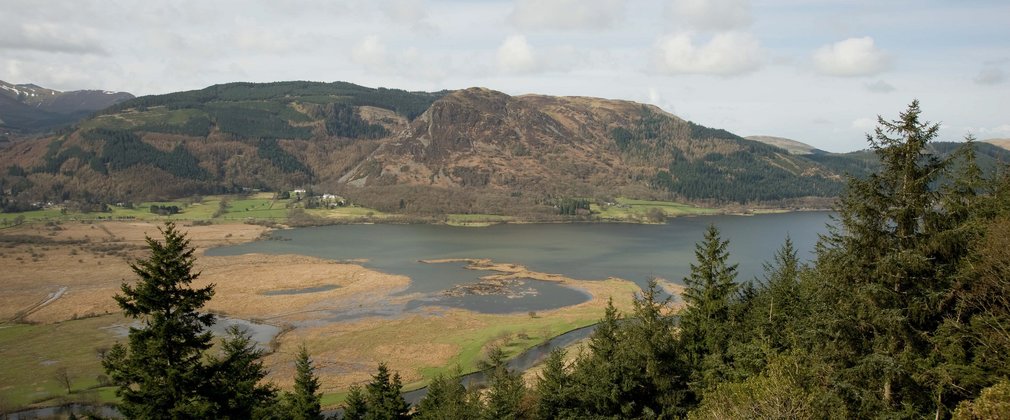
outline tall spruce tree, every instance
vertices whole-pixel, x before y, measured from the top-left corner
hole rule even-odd
[[[121,292],[115,299],[126,315],[139,320],[142,326],[129,328],[128,347],[118,343],[107,353],[102,365],[117,388],[117,394],[121,399],[119,410],[127,418],[188,418],[205,417],[213,411],[205,394],[208,371],[202,363],[203,352],[211,347],[211,334],[206,328],[214,323],[214,315],[198,311],[213,295],[213,284],[196,290],[188,287],[200,274],[193,272],[194,251],[185,235],[170,222],[160,230],[164,238],[164,243],[147,236],[146,240],[152,256],[129,265],[138,278],[135,284],[122,283]]]
[[[320,420],[324,418],[321,412],[321,395],[319,391],[320,384],[315,374],[313,364],[307,349],[304,344],[299,349],[295,362],[296,372],[293,392],[286,395],[288,403],[290,418],[298,420]]]
[[[825,310],[814,329],[825,333],[822,341],[831,343],[817,350],[839,369],[833,381],[857,417],[902,412],[932,413],[942,417],[937,395],[937,384],[930,378],[940,360],[931,355],[935,344],[932,337],[954,307],[950,292],[955,273],[966,255],[968,236],[958,233],[967,217],[965,208],[954,204],[971,195],[970,180],[951,191],[962,196],[958,200],[942,199],[937,186],[949,181],[951,159],[941,159],[932,152],[929,143],[936,138],[940,125],[922,121],[919,103],[915,101],[894,121],[878,118],[878,128],[867,139],[881,163],[880,171],[864,179],[852,179],[838,206],[837,224],[819,245],[817,264],[820,302]]]
[[[758,287],[758,295],[755,300],[753,310],[754,321],[749,325],[754,328],[746,333],[759,335],[769,348],[779,350],[786,348],[797,338],[793,334],[793,320],[802,317],[804,304],[801,300],[800,281],[799,277],[801,268],[799,259],[791,238],[787,237],[782,246],[775,254],[772,262],[764,264],[764,277]]]
[[[674,318],[671,314],[671,296],[661,297],[661,292],[656,279],[651,279],[645,289],[634,298],[632,315],[626,324],[622,326],[627,332],[624,345],[629,349],[625,354],[631,367],[630,372],[638,372],[639,377],[634,380],[638,383],[637,389],[627,397],[636,399],[636,416],[651,417],[655,416],[666,417],[680,416],[685,414],[683,403],[686,397],[687,375],[683,368],[674,334]]]
[[[458,378],[459,372],[454,375],[448,376],[438,374],[427,387],[427,393],[417,406],[414,419],[434,420],[449,419],[474,420],[480,417],[480,407],[477,395],[467,391]]]
[[[544,368],[537,379],[535,390],[537,395],[536,418],[541,419],[554,419],[572,415],[575,405],[575,399],[572,393],[572,378],[565,363],[566,351],[560,348],[554,348],[544,362]]]
[[[526,418],[528,413],[523,401],[526,394],[526,387],[522,376],[508,368],[506,362],[505,353],[498,347],[493,347],[489,354],[487,363],[488,367],[488,387],[485,394],[486,403],[481,417],[490,420],[514,420]]]
[[[684,279],[686,287],[683,297],[686,305],[680,314],[680,337],[682,356],[692,373],[692,387],[696,393],[715,384],[720,378],[705,378],[706,365],[721,364],[727,349],[730,332],[730,309],[737,286],[735,282],[737,265],[728,263],[729,254],[727,248],[730,241],[721,239],[720,234],[715,225],[709,225],[704,235],[703,241],[697,244],[695,252],[696,262],[691,264],[690,275]]]
[[[573,393],[577,402],[577,417],[620,417],[625,410],[632,411],[626,404],[629,400],[624,398],[635,384],[629,378],[629,365],[622,353],[625,334],[621,326],[622,317],[610,298],[604,316],[596,326],[587,344],[589,351],[578,358],[572,370]]]
[[[402,383],[398,373],[390,375],[389,370],[385,363],[380,363],[372,380],[366,387],[365,399],[367,404],[366,419],[384,420],[409,418],[409,405],[402,396]]]
[[[207,397],[211,404],[211,410],[207,413],[208,417],[224,419],[276,418],[285,416],[278,411],[277,391],[273,385],[261,383],[268,373],[260,359],[264,352],[257,348],[250,335],[237,326],[233,326],[228,329],[228,335],[220,344],[220,355],[210,357],[207,370],[208,374],[207,381],[204,385]]]
[[[344,420],[365,420],[368,411],[367,402],[365,395],[360,386],[354,385],[349,388],[348,394],[344,403],[344,412],[342,418]]]

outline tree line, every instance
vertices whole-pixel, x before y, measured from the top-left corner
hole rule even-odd
[[[921,120],[918,102],[913,102],[896,120],[878,119],[879,126],[868,140],[881,162],[880,170],[865,178],[850,180],[827,234],[819,241],[812,262],[803,264],[788,237],[758,280],[739,279],[728,248],[717,227],[710,225],[696,248],[679,313],[654,281],[634,298],[632,311],[623,315],[610,303],[583,351],[571,358],[562,350],[553,350],[531,387],[505,365],[501,351],[492,351],[487,361],[488,383],[484,390],[465,389],[455,378],[437,376],[416,408],[404,403],[398,374],[381,365],[368,386],[351,389],[343,409],[344,419],[432,418],[485,419],[666,418],[716,419],[735,418],[1009,418],[1010,410],[1010,177],[983,178],[970,143],[950,157],[939,158],[928,146],[940,127]],[[213,289],[178,289],[192,280],[192,251],[173,225],[167,225],[164,244],[149,239],[153,257],[132,265],[141,280],[137,286],[125,285],[117,300],[128,315],[144,318],[145,328],[131,330],[128,346],[117,345],[105,362],[123,400],[120,409],[129,417],[199,417],[318,418],[318,393],[306,351],[301,352],[295,390],[281,397],[273,386],[260,384],[264,370],[247,338],[231,337],[214,358],[199,357],[210,348],[210,335],[202,331],[214,319],[196,311],[213,293]],[[177,300],[168,308],[159,296],[172,289]],[[178,279],[166,279],[163,273],[179,273]]]

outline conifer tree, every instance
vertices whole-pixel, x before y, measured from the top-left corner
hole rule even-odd
[[[391,376],[385,363],[380,363],[372,381],[366,387],[366,398],[367,406],[366,419],[386,420],[391,419],[403,419],[408,418],[409,406],[402,396],[402,384],[399,374],[395,373]]]
[[[367,403],[366,398],[360,387],[356,385],[349,387],[349,391],[344,403],[344,411],[342,419],[345,420],[365,420],[367,413]]]
[[[536,386],[537,401],[536,410],[536,417],[540,419],[552,419],[561,418],[565,415],[571,415],[571,411],[575,408],[575,402],[572,392],[573,381],[565,363],[566,351],[561,348],[554,348],[544,362],[544,368],[537,379]]]
[[[621,316],[610,298],[603,317],[594,330],[587,345],[589,351],[579,357],[572,370],[573,394],[577,401],[578,417],[617,416],[622,415],[623,397],[631,384],[627,379],[626,359],[622,354],[622,343],[625,335],[620,325]]]
[[[205,385],[207,390],[206,394],[211,403],[211,411],[208,416],[219,418],[241,419],[254,418],[270,418],[277,407],[277,390],[270,384],[260,384],[268,373],[260,359],[264,352],[257,348],[251,337],[237,326],[233,326],[228,329],[228,337],[220,343],[221,354],[210,358],[208,365],[208,381]]]
[[[852,179],[838,206],[838,225],[819,244],[817,266],[819,283],[818,294],[825,310],[814,329],[833,339],[817,352],[839,368],[835,381],[857,416],[879,415],[900,410],[919,410],[941,416],[937,384],[929,385],[940,360],[930,353],[937,343],[930,343],[932,336],[953,308],[949,293],[956,272],[966,254],[968,236],[958,233],[967,217],[974,181],[964,176],[949,189],[956,197],[941,199],[937,185],[947,182],[951,160],[938,158],[928,145],[937,135],[940,125],[922,121],[918,101],[914,102],[892,122],[879,117],[874,135],[866,137],[881,163],[880,171],[864,179]]]
[[[214,315],[201,313],[199,309],[213,296],[213,284],[196,290],[188,287],[200,274],[193,272],[194,252],[184,234],[177,230],[173,223],[169,222],[161,230],[165,242],[146,237],[152,255],[129,265],[139,280],[133,285],[124,283],[115,299],[126,315],[141,321],[141,328],[131,327],[128,338],[128,347],[118,343],[107,354],[103,366],[113,382],[118,386],[117,394],[121,399],[119,409],[124,416],[131,418],[203,417],[211,410],[207,397],[201,394],[207,373],[202,363],[203,352],[211,347],[211,334],[207,329],[214,321]]]
[[[612,359],[617,353],[619,341],[619,323],[621,319],[621,315],[613,304],[613,299],[609,297],[607,306],[605,310],[604,316],[597,325],[590,337],[588,346],[594,356],[604,359]]]
[[[488,388],[486,392],[486,404],[483,410],[482,418],[490,420],[513,420],[526,418],[527,411],[523,401],[526,393],[526,387],[522,376],[512,371],[507,367],[504,353],[500,348],[496,347],[491,350],[488,363],[490,367],[488,375]]]
[[[721,239],[718,229],[713,225],[709,225],[704,235],[703,241],[697,244],[695,252],[696,263],[692,263],[689,276],[684,279],[686,289],[683,296],[686,306],[680,313],[680,340],[682,344],[683,356],[687,364],[695,373],[700,373],[704,359],[710,355],[722,356],[725,352],[730,331],[728,323],[732,299],[737,288],[735,283],[737,264],[727,264],[729,256],[727,248],[729,241]]]
[[[629,366],[628,372],[635,374],[634,381],[638,383],[637,389],[625,398],[636,400],[636,416],[666,416],[683,415],[681,406],[685,397],[686,385],[686,374],[681,366],[677,346],[674,335],[674,320],[670,313],[671,296],[660,297],[661,292],[656,279],[651,279],[645,289],[633,299],[634,312],[624,327],[627,331],[624,346],[629,347],[624,356]]]
[[[315,375],[313,363],[304,344],[300,348],[295,361],[296,371],[294,390],[287,395],[290,418],[300,420],[320,420],[324,418],[321,413],[321,396],[319,390],[320,385],[318,379]]]
[[[437,375],[427,387],[427,393],[417,406],[414,418],[431,420],[450,419],[478,419],[480,412],[480,407],[475,398],[464,387],[457,378],[459,371],[454,376]]]
[[[758,287],[760,295],[755,305],[754,314],[759,320],[754,326],[757,330],[749,332],[760,334],[770,348],[781,349],[788,345],[791,338],[787,336],[790,332],[791,322],[795,319],[800,318],[803,304],[800,300],[799,280],[800,264],[797,252],[790,238],[787,236],[781,248],[777,250],[773,258],[773,262],[764,264],[764,279]]]

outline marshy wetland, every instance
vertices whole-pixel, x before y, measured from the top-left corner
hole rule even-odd
[[[707,216],[673,219],[662,225],[608,224],[504,224],[479,229],[437,225],[346,225],[277,230],[246,224],[182,226],[197,249],[198,286],[213,282],[217,292],[206,309],[265,334],[256,338],[272,351],[264,360],[271,373],[268,378],[283,388],[292,385],[294,349],[304,343],[315,358],[325,394],[324,405],[338,402],[349,385],[366,382],[380,360],[401,373],[408,390],[419,387],[436,374],[473,370],[488,346],[497,345],[514,355],[560,334],[598,321],[609,298],[623,311],[630,310],[632,294],[654,276],[674,295],[694,256],[694,245],[707,225],[714,222],[731,241],[730,249],[743,281],[761,273],[761,267],[788,234],[806,258],[828,219],[824,212],[740,216]],[[0,355],[12,362],[0,378],[0,396],[6,408],[54,404],[70,401],[99,402],[113,399],[111,388],[105,388],[97,354],[122,338],[122,329],[129,325],[112,300],[122,282],[134,280],[127,263],[146,254],[145,234],[157,237],[157,223],[111,222],[91,224],[66,222],[49,226],[40,224],[4,230],[1,263],[5,270],[0,298]],[[66,367],[74,376],[70,396],[52,377],[59,367]]]

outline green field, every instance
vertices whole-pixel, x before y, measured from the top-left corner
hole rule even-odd
[[[124,320],[119,314],[68,321],[50,325],[0,324],[0,357],[4,362],[4,367],[0,371],[0,400],[6,409],[26,406],[30,404],[56,405],[68,402],[98,403],[116,401],[113,388],[100,386],[100,376],[104,376],[99,357],[99,349],[108,349],[116,339],[112,332],[102,328]],[[66,369],[71,381],[71,392],[69,395],[57,375],[61,369]]]
[[[108,212],[92,212],[84,213],[53,208],[19,213],[0,213],[0,228],[14,224],[18,220],[25,222],[70,221],[87,220],[131,220],[154,221],[173,220],[230,222],[256,220],[268,220],[283,223],[288,220],[291,208],[303,206],[294,199],[275,199],[273,193],[258,193],[251,195],[229,195],[207,196],[198,199],[186,198],[173,201],[145,202],[129,207],[110,205]],[[720,210],[673,202],[618,198],[615,203],[608,205],[591,204],[591,211],[600,221],[615,222],[658,222],[657,213],[665,217],[718,214]],[[356,206],[306,209],[304,214],[319,219],[331,219],[339,221],[364,221],[403,220],[404,215],[383,212],[373,209]],[[491,214],[450,214],[441,219],[446,225],[480,227],[503,223],[522,221],[511,216]],[[180,213],[169,216],[162,216],[149,211],[152,205],[180,207]],[[222,199],[227,201],[225,211],[219,214]],[[439,219],[430,219],[436,223]]]
[[[454,226],[480,227],[494,225],[492,224],[504,223],[515,220],[510,216],[497,215],[491,214],[451,214],[447,216],[446,224]]]
[[[644,221],[648,220],[651,212],[661,212],[666,217],[672,217],[696,215],[709,215],[719,213],[719,209],[699,207],[687,204],[672,202],[629,199],[619,197],[613,205],[602,206],[595,204],[591,204],[591,211],[597,214],[601,220],[610,221]]]
[[[498,346],[505,352],[507,358],[511,358],[549,339],[568,331],[590,325],[598,321],[601,315],[596,313],[587,313],[583,316],[573,319],[545,317],[531,317],[522,315],[502,316],[496,317],[493,325],[474,330],[464,330],[456,331],[443,325],[428,326],[426,321],[419,319],[413,334],[426,333],[433,342],[459,345],[460,351],[447,363],[440,366],[419,368],[423,380],[404,384],[404,392],[424,387],[437,375],[452,376],[473,372],[479,369],[481,362],[485,360],[485,352],[491,343]],[[343,402],[347,394],[346,389],[338,392],[324,394],[322,400],[324,407],[335,407]],[[380,324],[372,334],[395,333],[395,331],[386,331],[390,326]],[[441,328],[442,334],[430,329]]]
[[[340,207],[321,209],[310,209],[306,210],[307,214],[316,217],[334,219],[357,219],[366,218],[380,220],[392,216],[391,214],[364,207],[354,206],[348,206],[346,207]]]
[[[116,402],[114,388],[100,386],[104,372],[99,360],[99,349],[108,349],[118,339],[108,326],[128,322],[118,314],[41,325],[0,323],[0,356],[6,363],[0,375],[0,409],[12,409],[33,405],[58,405],[73,402],[94,404]],[[410,390],[420,388],[437,375],[453,375],[460,372],[467,373],[477,369],[489,344],[494,343],[500,346],[508,356],[512,357],[552,337],[597,322],[599,314],[586,313],[576,318],[531,317],[522,315],[496,317],[498,321],[487,327],[473,330],[464,330],[432,336],[434,341],[458,345],[461,351],[444,366],[421,368],[422,381],[405,384],[403,389]],[[323,400],[324,406],[337,406],[346,396],[346,391],[325,394]],[[56,374],[61,367],[65,367],[70,375],[72,384],[69,395]],[[378,326],[377,330],[385,330],[390,326]],[[418,330],[424,330],[424,326],[418,325]]]
[[[114,115],[101,115],[83,122],[80,127],[85,130],[98,128],[119,129],[123,130],[136,128],[151,124],[157,124],[169,126],[181,126],[187,123],[190,119],[198,117],[208,117],[205,112],[194,109],[186,109],[170,110],[165,107],[153,107],[141,112],[125,112]]]
[[[275,200],[272,193],[261,193],[249,196],[229,195],[203,197],[197,201],[193,199],[182,199],[174,201],[143,202],[130,207],[111,205],[108,212],[75,212],[54,208],[18,213],[0,213],[0,227],[11,225],[17,220],[28,222],[66,221],[89,220],[136,220],[151,221],[174,220],[203,220],[227,222],[253,220],[270,220],[282,222],[287,219],[290,207],[302,205],[291,199]],[[324,217],[345,218],[384,217],[384,213],[361,207],[345,207],[333,209],[311,209],[307,213]],[[175,215],[163,216],[150,212],[152,205],[179,207],[181,211]],[[225,212],[214,217],[221,206],[221,200],[226,200]]]

